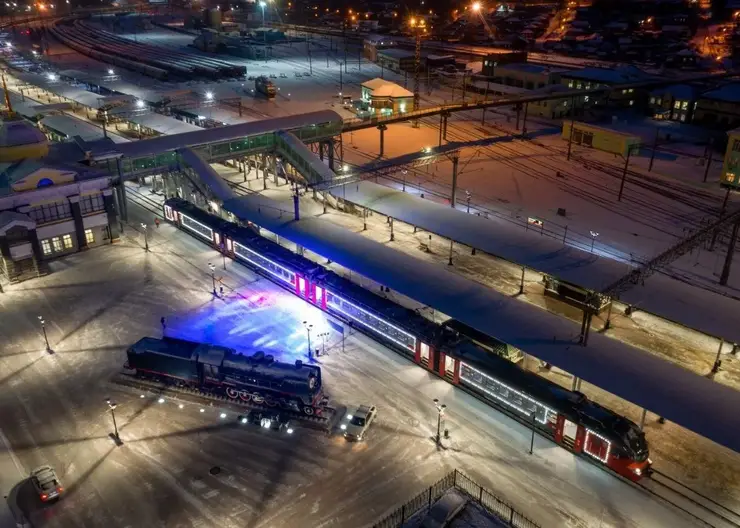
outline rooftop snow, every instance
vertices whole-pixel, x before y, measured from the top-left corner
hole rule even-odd
[[[371,182],[363,181],[332,189],[333,195],[431,232],[470,246],[504,259],[593,290],[600,290],[628,273],[630,269],[627,265],[568,246],[548,236],[541,236],[538,230],[527,231],[503,218],[495,217],[484,218]]]
[[[740,102],[740,83],[730,83],[719,88],[702,94],[701,98],[703,98],[731,102]]]
[[[224,208],[243,220],[249,220],[289,240],[484,332],[571,373],[595,385],[731,449],[740,452],[740,416],[736,411],[740,403],[740,392],[727,387],[609,337],[592,331],[588,348],[577,345],[579,325],[559,316],[466,279],[439,266],[403,254],[393,249],[316,217],[293,220],[293,210],[259,194],[224,202]]]
[[[563,77],[614,84],[631,83],[651,80],[653,77],[649,74],[633,66],[625,66],[621,67],[608,69],[609,68],[588,67],[577,70],[562,72]]]
[[[169,135],[133,142],[119,146],[119,152],[125,156],[135,158],[190,147],[226,141],[284,130],[289,130],[321,123],[342,121],[341,116],[332,110],[323,110],[309,113],[278,118],[261,120],[209,129],[200,129],[187,133],[169,136]]]

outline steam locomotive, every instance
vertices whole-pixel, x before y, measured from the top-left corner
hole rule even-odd
[[[223,393],[228,397],[271,407],[278,406],[308,415],[319,415],[326,403],[323,393],[320,366],[307,365],[298,360],[293,364],[275,361],[273,356],[258,352],[251,356],[241,354],[230,348],[166,337],[162,339],[144,337],[127,350],[127,361],[123,368],[139,377],[155,379],[198,389],[205,392]]]
[[[580,392],[572,392],[511,362],[519,358],[505,343],[466,334],[465,325],[450,323],[436,324],[414,311],[401,306],[346,279],[260,235],[260,228],[250,223],[240,226],[205,211],[178,197],[166,200],[164,207],[165,218],[176,226],[305,300],[360,330],[434,374],[539,431],[566,449],[604,465],[632,480],[639,480],[650,468],[648,447],[644,434],[635,423],[589,400]]]

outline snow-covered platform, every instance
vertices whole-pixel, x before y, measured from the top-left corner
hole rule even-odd
[[[444,237],[581,287],[601,292],[610,284],[627,274],[632,268],[627,264],[566,244],[549,236],[542,236],[536,226],[529,231],[500,217],[482,217],[369,181],[361,181],[333,188],[332,193],[337,197]],[[713,336],[735,343],[740,343],[740,326],[735,324],[737,304],[733,299],[657,273],[647,280],[644,285],[636,285],[621,295],[620,299],[642,310]]]
[[[251,195],[226,201],[222,206],[241,219],[250,221],[274,233],[431,307],[571,373],[626,400],[657,413],[684,427],[736,451],[740,451],[740,419],[735,410],[740,403],[740,392],[716,383],[626,344],[593,332],[588,347],[578,345],[579,327],[571,321],[485,287],[438,266],[409,256],[318,218],[310,217],[294,221],[292,208],[261,195]]]
[[[486,218],[455,209],[420,197],[368,181],[363,181],[345,185],[331,190],[335,196],[418,227],[429,232],[448,238],[506,260],[547,274],[567,282],[593,290],[600,290],[627,274],[631,269],[628,265],[569,246],[548,236],[541,236],[537,227],[527,232],[519,226],[497,217]]]

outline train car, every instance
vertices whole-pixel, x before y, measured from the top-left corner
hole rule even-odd
[[[342,277],[260,235],[256,225],[239,226],[200,209],[181,199],[173,198],[164,202],[165,217],[176,225],[288,290],[407,357],[422,367],[524,423],[530,424],[564,448],[610,468],[623,476],[636,481],[649,472],[648,446],[643,433],[635,423],[589,400],[581,393],[573,392],[522,368],[493,348],[494,338],[482,339],[480,335],[467,336],[471,329],[457,322],[438,325],[416,311],[405,308]]]
[[[451,319],[444,322],[444,326],[470,339],[479,346],[492,353],[505,358],[514,363],[517,363],[523,360],[524,354],[519,350],[507,344],[497,340],[455,319]]]
[[[276,97],[277,91],[274,84],[268,77],[264,76],[260,76],[255,79],[255,87],[256,91],[264,95],[268,98],[272,98]]]
[[[223,394],[228,397],[271,407],[278,406],[308,415],[320,415],[325,404],[320,367],[303,364],[299,359],[293,364],[276,361],[273,356],[258,352],[252,355],[243,355],[230,348],[165,337],[161,339],[144,337],[127,350],[127,361],[123,368],[139,377],[152,378],[209,392]]]

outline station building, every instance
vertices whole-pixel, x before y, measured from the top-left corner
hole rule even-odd
[[[414,94],[410,91],[395,83],[380,78],[376,78],[362,83],[361,90],[362,104],[371,111],[377,114],[386,114],[404,113],[413,110]]]
[[[704,93],[698,98],[693,118],[695,123],[710,128],[725,130],[732,129],[740,126],[740,83],[730,83],[715,89]]]
[[[118,240],[119,230],[111,177],[80,164],[58,162],[42,156],[50,149],[39,146],[47,139],[28,122],[16,121],[9,126],[6,122],[0,131],[10,128],[16,131],[30,128],[41,134],[36,148],[27,147],[22,153],[16,145],[0,142],[0,202],[0,282],[14,283],[47,273],[46,262],[53,258]],[[4,141],[8,134],[0,133]]]
[[[580,122],[572,122],[569,120],[563,123],[562,138],[568,141],[572,140],[574,144],[590,147],[599,150],[627,157],[629,151],[640,145],[642,141],[640,137],[632,134]]]
[[[736,187],[740,187],[740,128],[729,131],[727,148],[725,153],[723,166],[720,181],[723,185]]]

